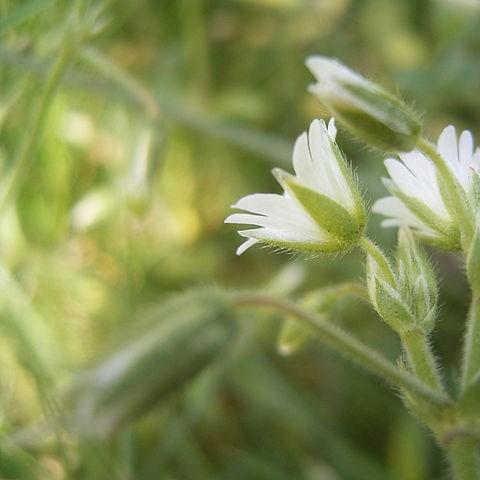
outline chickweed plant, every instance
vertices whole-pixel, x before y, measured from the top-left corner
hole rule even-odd
[[[365,256],[368,300],[379,316],[399,337],[404,351],[396,366],[346,331],[331,325],[327,319],[294,303],[285,300],[253,293],[231,296],[232,302],[241,307],[266,307],[275,309],[298,322],[285,324],[288,331],[281,336],[282,350],[290,352],[302,344],[297,341],[305,328],[320,341],[387,382],[400,393],[405,405],[416,419],[429,429],[449,460],[452,478],[460,480],[480,479],[479,445],[480,439],[480,225],[478,216],[480,195],[480,148],[475,149],[471,133],[465,130],[458,138],[454,126],[445,127],[435,145],[424,138],[419,120],[403,101],[335,60],[314,55],[305,62],[317,80],[309,89],[333,115],[327,126],[322,120],[314,120],[307,131],[297,139],[293,152],[294,175],[275,169],[273,173],[284,190],[283,194],[253,194],[242,198],[232,207],[244,211],[229,216],[225,222],[259,226],[238,232],[247,239],[237,250],[238,255],[259,242],[283,250],[311,253],[338,253],[358,248]],[[465,322],[464,346],[460,372],[453,391],[447,390],[439,360],[432,351],[431,342],[438,310],[438,281],[435,269],[422,247],[422,243],[461,253],[471,290],[471,307]],[[397,251],[391,259],[365,234],[368,215],[356,178],[336,142],[335,119],[355,137],[390,154],[384,164],[391,178],[383,180],[391,196],[376,201],[371,210],[386,217],[384,227],[398,227]]]
[[[275,156],[281,148],[248,130],[207,122],[150,91],[92,44],[95,37],[108,23],[109,6],[115,2],[74,1],[61,3],[65,9],[61,17],[52,17],[53,34],[39,43],[37,52],[21,33],[0,46],[0,60],[43,80],[33,88],[13,75],[12,102],[0,111],[0,130],[10,108],[28,90],[33,102],[27,102],[28,124],[12,116],[23,139],[18,144],[10,139],[7,146],[14,150],[3,163],[4,150],[0,149],[0,284],[2,325],[16,341],[7,346],[2,333],[0,355],[4,364],[1,375],[14,377],[19,370],[8,366],[20,364],[30,374],[11,382],[23,383],[28,394],[11,397],[40,406],[26,418],[8,420],[4,407],[7,381],[1,376],[0,477],[16,479],[121,479],[287,478],[239,448],[228,449],[213,434],[217,418],[201,440],[221,452],[229,451],[214,467],[227,473],[213,476],[209,458],[195,442],[192,424],[201,422],[205,405],[228,420],[218,430],[235,439],[241,428],[230,428],[235,407],[227,394],[222,402],[213,402],[220,378],[252,337],[252,315],[261,320],[272,312],[282,321],[277,350],[287,356],[315,340],[392,387],[392,403],[399,399],[443,450],[452,480],[480,480],[480,151],[467,130],[458,135],[453,126],[446,127],[435,144],[424,137],[424,126],[414,111],[399,97],[329,57],[307,57],[306,65],[316,80],[308,89],[329,113],[329,119],[314,119],[293,145],[293,172],[273,168],[280,193],[254,193],[240,198],[225,223],[242,225],[237,255],[247,255],[260,246],[304,255],[312,262],[323,255],[341,255],[358,251],[365,259],[364,285],[351,281],[314,291],[311,296],[291,299],[295,274],[261,290],[233,291],[219,288],[196,289],[157,305],[142,325],[125,326],[134,316],[123,312],[138,285],[157,297],[145,286],[157,263],[169,263],[152,253],[166,234],[168,207],[151,199],[150,152],[157,148],[154,132],[168,124],[168,117],[202,134],[212,134],[251,150]],[[25,184],[34,192],[48,190],[43,183],[43,166],[33,171],[50,119],[66,100],[57,95],[62,85],[80,85],[105,98],[117,98],[141,108],[140,140],[132,150],[129,172],[103,186],[101,179],[110,178],[99,152],[102,148],[90,148],[100,175],[87,169],[55,176],[59,192],[76,191],[62,217],[61,198],[50,199],[43,217],[46,232],[58,216],[59,230],[68,241],[62,249],[46,234],[44,240],[50,261],[42,263],[36,249],[23,249],[18,205]],[[458,378],[448,380],[432,347],[440,303],[437,271],[422,244],[456,253],[465,269],[471,292],[471,305],[465,321],[462,358],[459,359]],[[382,322],[397,335],[403,352],[396,363],[328,317],[332,305],[347,296],[359,297],[370,304]],[[369,208],[352,166],[337,144],[337,128],[342,128],[368,146],[385,153],[388,177],[383,180],[389,194]],[[96,320],[108,295],[107,278],[117,301],[109,304],[108,317],[119,317],[128,333],[104,357],[78,369],[72,358],[81,358],[89,327],[100,330],[97,324],[85,326],[86,318]],[[329,445],[346,479],[386,480],[383,468],[373,467],[351,448],[338,448],[342,439],[311,434],[319,429],[310,420],[320,414],[308,401],[298,408],[288,429],[298,420],[315,440],[333,438]],[[209,58],[194,33],[203,37],[200,2],[163,2],[173,11],[180,3],[193,63]],[[384,216],[383,226],[398,229],[398,243],[394,255],[388,255],[367,235],[370,212]],[[9,16],[0,18],[0,35],[46,10],[56,2],[34,0],[18,3],[20,6]],[[242,383],[253,398],[263,387],[268,408],[281,378],[264,387],[273,369],[257,367],[258,354],[249,358],[254,381]],[[75,126],[64,133],[77,147],[99,133],[81,114],[69,119]],[[99,245],[107,238],[114,254],[107,256],[85,233],[107,215],[123,227],[99,232]],[[61,169],[58,142],[50,142],[48,156],[51,173]],[[53,277],[48,307],[31,299]],[[77,178],[99,177],[94,190],[75,190]],[[227,27],[229,17],[224,11],[215,22],[222,36],[238,29]],[[116,255],[129,263],[124,290],[114,257]],[[104,275],[76,275],[70,265],[81,264]],[[27,197],[30,220],[44,212]],[[186,260],[175,250],[182,271],[193,258],[202,256],[196,251]],[[30,282],[28,264],[36,264],[40,280]],[[102,137],[99,141],[105,150],[115,150],[115,143]],[[333,478],[328,472],[290,478]],[[189,209],[177,210],[193,224],[196,218]],[[253,437],[275,437],[259,426]],[[114,323],[108,323],[101,336],[110,338]],[[8,245],[19,247],[17,259],[10,257]],[[56,317],[62,336],[45,317]],[[147,412],[155,416],[155,422],[140,423]],[[43,237],[39,228],[30,228],[30,237]],[[165,468],[168,463],[180,468],[177,475]],[[134,216],[151,207],[148,219]],[[114,125],[122,131],[123,118],[115,117]],[[276,462],[283,455],[269,444]],[[184,149],[170,163],[184,160]],[[230,460],[239,457],[238,466],[230,468]],[[137,275],[143,261],[143,284]],[[195,398],[192,407],[182,398]],[[80,347],[70,340],[78,334]],[[256,473],[242,474],[246,466]],[[137,242],[140,230],[148,233]]]

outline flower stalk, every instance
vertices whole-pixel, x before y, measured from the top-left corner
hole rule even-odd
[[[419,330],[412,330],[401,335],[402,346],[404,350],[409,363],[416,376],[432,388],[439,391],[443,391],[443,387],[440,375],[437,368],[435,359],[425,333]]]
[[[477,480],[480,476],[480,460],[478,448],[478,440],[466,437],[468,438],[457,438],[452,440],[449,444],[444,447],[451,467],[451,471],[452,475],[455,480]]]
[[[238,307],[267,307],[294,318],[312,330],[320,341],[334,350],[348,358],[356,364],[386,381],[390,385],[404,390],[436,407],[448,407],[451,403],[450,399],[443,393],[435,390],[409,373],[397,367],[377,352],[364,344],[348,333],[326,321],[320,316],[300,308],[293,303],[260,294],[250,293],[234,294],[230,297],[234,305]]]

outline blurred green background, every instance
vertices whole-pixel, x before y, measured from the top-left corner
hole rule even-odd
[[[289,169],[292,142],[322,110],[305,88],[312,80],[302,61],[313,52],[335,57],[397,92],[420,112],[433,139],[448,124],[470,129],[480,139],[480,38],[478,1],[428,0],[119,0],[106,3],[99,17],[97,35],[83,40],[41,122],[41,137],[28,156],[24,174],[13,197],[0,210],[0,479],[114,479],[407,480],[441,478],[445,464],[427,434],[406,414],[396,393],[313,343],[290,357],[279,356],[276,344],[282,318],[250,312],[239,320],[243,325],[227,355],[189,376],[188,381],[169,395],[148,391],[158,368],[174,376],[195,344],[181,338],[174,343],[155,326],[185,308],[181,303],[163,312],[162,305],[172,295],[195,287],[262,288],[295,298],[312,289],[362,278],[362,258],[358,253],[336,258],[303,259],[254,247],[239,258],[234,251],[241,241],[233,226],[222,224],[231,204],[246,193],[281,191],[269,171],[274,165]],[[72,33],[73,0],[0,0],[0,178],[6,178],[31,134],[48,73]],[[137,337],[165,335],[167,352],[133,376],[146,378],[118,393],[126,403],[144,387],[150,400],[129,415],[110,434],[98,435],[79,410],[72,414],[71,402],[84,406],[102,385],[87,383],[67,395],[81,370],[94,369],[113,351],[122,353]],[[434,348],[442,356],[447,379],[455,372],[468,293],[456,256],[431,251],[442,277],[442,308]],[[330,317],[395,360],[400,352],[396,339],[365,304],[350,299],[335,308]],[[382,155],[365,148],[340,130],[337,141],[357,170],[369,202],[384,195]],[[378,218],[371,217],[370,233],[389,249],[395,242],[395,231],[381,231]],[[74,415],[84,429],[66,429]],[[83,2],[89,12],[97,4]]]

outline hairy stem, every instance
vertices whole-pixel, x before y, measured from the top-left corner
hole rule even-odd
[[[462,387],[462,392],[464,393],[470,383],[480,372],[480,293],[474,292],[468,316],[464,342],[464,347],[462,367],[462,379],[461,383]]]
[[[478,480],[480,477],[480,466],[478,446],[478,441],[471,438],[460,438],[452,440],[445,448],[451,468],[452,476],[454,480]]]
[[[426,336],[422,331],[416,330],[412,330],[401,335],[402,345],[405,351],[407,359],[415,374],[419,378],[427,385],[436,390],[443,391],[443,387],[440,375],[436,365],[435,359]]]
[[[381,249],[377,244],[367,237],[363,237],[360,241],[359,247],[367,254],[371,255],[382,271],[385,277],[392,286],[395,284],[395,277],[390,264],[387,258]]]
[[[458,224],[460,225],[462,237],[462,245],[465,251],[467,251],[473,236],[474,230],[473,218],[469,210],[468,203],[465,192],[459,183],[452,169],[447,162],[438,152],[435,146],[430,142],[422,138],[418,142],[418,148],[430,158],[436,167],[438,177],[441,179],[440,186],[441,195],[445,202],[447,208],[453,217],[458,219]]]
[[[398,368],[387,359],[340,328],[328,322],[324,321],[323,317],[302,309],[290,302],[259,294],[251,293],[244,294],[233,294],[232,301],[238,307],[267,307],[272,308],[301,322],[313,331],[322,342],[334,350],[342,354],[366,370],[382,378],[391,385],[402,388],[414,395],[419,397],[436,406],[446,406],[450,404],[448,397],[441,392],[436,391],[407,372]]]

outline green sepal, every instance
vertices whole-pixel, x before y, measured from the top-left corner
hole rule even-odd
[[[408,228],[400,228],[398,236],[397,261],[397,289],[404,302],[409,305],[417,324],[425,333],[429,333],[433,328],[437,310],[438,298],[438,284],[435,270],[432,264]]]
[[[421,234],[417,235],[427,243],[437,246],[447,250],[451,250],[455,251],[460,249],[460,233],[453,223],[445,221],[423,202],[414,197],[408,196],[396,187],[394,183],[386,180],[385,184],[390,193],[401,201],[419,220],[437,233],[438,237],[434,238]]]
[[[414,327],[415,321],[407,307],[403,302],[401,298],[393,288],[385,282],[378,278],[375,283],[375,303],[377,311],[382,318],[392,329],[398,333],[401,333]]]
[[[480,173],[477,169],[472,169],[470,173],[471,173],[471,187],[469,193],[469,198],[474,212],[480,211]]]
[[[288,191],[292,193],[306,211],[319,226],[323,230],[331,237],[340,239],[351,245],[358,243],[365,227],[363,219],[354,218],[347,210],[338,203],[328,197],[301,185],[294,181],[287,179],[285,181]]]

